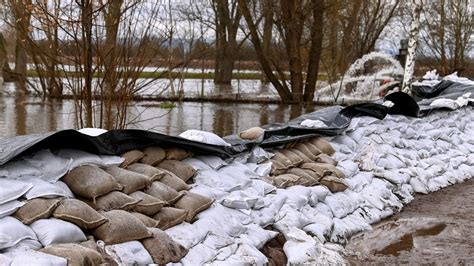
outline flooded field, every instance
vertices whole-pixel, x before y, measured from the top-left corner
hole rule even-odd
[[[160,102],[150,101],[132,102],[128,110],[128,128],[134,128],[150,130],[172,135],[176,135],[188,129],[196,129],[214,132],[221,136],[229,135],[254,126],[277,122],[284,122],[299,115],[303,112],[310,112],[315,109],[302,109],[296,106],[269,104],[216,103],[208,102],[190,102],[176,103],[176,107],[169,109],[160,108]],[[18,97],[2,96],[0,100],[0,137],[6,137],[73,128],[77,125],[74,113],[74,100],[43,100],[37,97]]]
[[[346,247],[349,251],[348,258],[349,262],[354,265],[377,264],[375,265],[401,264],[417,265],[421,264],[440,265],[468,265],[474,263],[474,238],[472,234],[474,230],[474,180],[470,180],[461,184],[457,184],[428,195],[417,195],[414,201],[393,217],[375,226],[373,230],[354,236]]]

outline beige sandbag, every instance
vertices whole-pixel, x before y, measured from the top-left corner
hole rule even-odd
[[[155,167],[145,164],[139,163],[135,163],[133,164],[128,166],[127,169],[128,170],[147,176],[149,178],[150,182],[158,181],[159,180],[163,177],[165,173],[159,169]]]
[[[153,216],[153,220],[154,219],[160,222],[159,223],[158,228],[164,230],[174,226],[181,223],[185,221],[188,216],[188,211],[176,208],[170,207],[163,207],[158,213]]]
[[[337,161],[325,154],[319,154],[316,159],[315,162],[321,163],[325,163],[330,164],[335,166],[337,165]]]
[[[16,218],[26,225],[29,225],[37,220],[41,219],[45,219],[49,218],[60,203],[60,199],[52,199],[36,198],[31,200],[30,200],[24,205],[17,210],[13,215]]]
[[[314,175],[312,175],[307,172],[303,169],[297,168],[292,168],[288,170],[287,169],[287,174],[293,174],[300,177],[301,178],[305,179],[308,183],[308,186],[313,186],[319,184],[319,178],[315,178]]]
[[[271,173],[270,173],[272,176],[284,174],[288,168],[289,167],[287,167],[279,162],[275,160],[269,160],[272,164],[271,169]],[[265,161],[264,163],[269,162],[267,161]]]
[[[188,216],[187,214],[186,220],[187,222],[191,222],[196,215],[202,211],[210,207],[211,205],[214,201],[212,198],[205,197],[205,196],[194,193],[187,191],[185,191],[183,197],[180,198],[174,205],[176,208],[188,211]]]
[[[108,194],[97,198],[95,202],[91,201],[87,201],[85,202],[98,211],[122,210],[133,210],[141,200],[138,200],[124,193],[116,191],[114,191]]]
[[[79,244],[73,243],[68,243],[64,244],[56,244],[50,245],[38,251],[45,253],[61,257],[67,259],[68,266],[99,265],[104,262],[100,253],[93,249],[85,247]]]
[[[79,200],[75,199],[64,199],[55,210],[52,215],[54,217],[66,221],[70,222],[78,226],[82,229],[88,230],[93,229],[107,222],[107,219],[101,214],[85,203]]]
[[[313,155],[317,156],[321,154],[323,154],[323,152],[315,145],[310,142],[305,142],[303,143]]]
[[[128,170],[115,166],[105,168],[105,171],[113,176],[117,181],[117,182],[123,186],[122,192],[126,194],[130,194],[131,193],[142,189],[148,186],[151,182],[149,177],[132,171]]]
[[[282,149],[277,152],[278,153],[280,153],[287,157],[291,161],[292,165],[296,167],[302,163],[303,161],[303,159],[299,156],[290,150],[284,149]]]
[[[312,160],[308,158],[305,154],[298,150],[293,148],[294,149],[288,150],[290,151],[294,154],[298,156],[302,161],[302,163],[314,162]]]
[[[62,178],[62,181],[68,185],[68,186],[74,194],[88,199],[94,199],[115,190],[121,190],[122,186],[109,174],[103,170],[96,166],[88,165],[84,165],[76,168],[70,171],[67,175]]]
[[[301,185],[305,186],[309,185],[309,182],[298,176],[293,174],[283,174],[276,176],[270,177],[272,184],[279,188],[285,188],[290,187],[296,185]]]
[[[141,200],[135,207],[133,210],[137,212],[150,216],[155,215],[158,211],[162,210],[160,209],[168,203],[164,201],[145,193],[141,191],[137,191],[129,195],[130,196],[138,200]]]
[[[148,188],[144,190],[144,192],[150,195],[168,203],[171,204],[177,201],[182,195],[183,194],[176,191],[176,190],[158,181],[154,181]]]
[[[339,178],[343,178],[342,179],[346,178],[345,174],[340,170],[335,167],[334,165],[326,163],[315,163],[318,165],[322,168],[323,168],[324,174],[324,176],[331,175],[333,175]]]
[[[332,193],[339,192],[346,190],[348,187],[348,186],[343,179],[333,176],[324,176],[320,181],[320,183],[328,188]]]
[[[265,130],[259,127],[253,127],[239,133],[238,135],[241,139],[250,140],[255,140],[260,137],[264,134]]]
[[[183,160],[190,157],[194,153],[178,148],[167,148],[166,150],[165,148],[166,154],[166,159],[169,160]]]
[[[140,163],[141,163],[153,166],[164,160],[166,158],[166,154],[165,150],[160,147],[155,146],[151,146],[143,149],[144,156],[145,157],[141,158]]]
[[[293,167],[295,167],[294,166],[291,160],[287,157],[281,153],[276,152],[272,158],[270,159],[273,161],[277,161],[281,164],[285,166],[287,169]]]
[[[319,177],[318,180],[323,177],[325,172],[326,168],[317,163],[311,162],[309,163],[302,163],[304,164],[300,165],[300,168],[313,171],[313,172]]]
[[[311,160],[314,161],[316,159],[316,155],[315,155],[310,151],[306,145],[302,143],[299,143],[295,145],[294,149],[295,149],[301,152],[307,157]]]
[[[160,182],[165,184],[174,189],[177,191],[189,190],[190,188],[191,187],[187,184],[181,179],[173,173],[169,171],[164,169],[159,169],[166,173],[164,175],[161,179]]]
[[[117,244],[140,239],[146,238],[151,236],[151,234],[140,220],[133,215],[125,211],[121,210],[113,210],[102,214],[109,220],[109,221],[94,230],[93,234],[97,239],[101,240],[110,245]]]
[[[179,262],[183,257],[187,254],[188,250],[175,241],[164,232],[157,228],[149,228],[149,231],[152,232],[152,237],[144,239],[141,242],[152,258],[154,263],[161,265],[174,262],[175,263]]]
[[[137,218],[147,227],[158,227],[160,222],[152,218],[141,213],[135,212],[129,212]]]
[[[167,170],[173,173],[185,182],[186,182],[196,174],[196,170],[190,165],[184,162],[176,160],[165,160],[163,161],[156,166],[158,167]]]
[[[127,152],[126,152],[121,155],[125,160],[122,162],[121,167],[125,168],[132,164],[137,162],[141,160],[145,155],[144,153],[138,150],[132,150]]]
[[[335,152],[334,148],[332,147],[330,143],[320,138],[315,138],[309,141],[309,142],[316,146],[318,148],[324,153],[329,155],[333,155]]]

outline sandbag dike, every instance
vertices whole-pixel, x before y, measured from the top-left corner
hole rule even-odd
[[[474,114],[471,106],[453,112],[436,111],[421,119],[389,114],[382,120],[364,116],[353,118],[345,131],[340,135],[324,139],[307,138],[266,150],[256,147],[229,160],[216,156],[190,154],[188,150],[154,147],[128,151],[121,156],[97,155],[78,150],[42,150],[23,156],[0,167],[0,228],[1,264],[27,264],[33,261],[38,264],[76,265],[102,263],[173,263],[189,265],[250,263],[259,265],[269,263],[344,263],[340,253],[349,237],[358,232],[370,229],[372,224],[391,215],[413,199],[414,193],[428,193],[472,177],[474,173]]]

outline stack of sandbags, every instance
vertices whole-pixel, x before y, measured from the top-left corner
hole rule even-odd
[[[319,138],[315,138],[308,141],[295,143],[283,149],[277,150],[274,155],[270,160],[272,164],[272,169],[269,177],[265,178],[277,187],[284,188],[296,185],[309,186],[314,186],[320,184],[327,186],[332,192],[343,191],[348,187],[344,180],[346,176],[341,170],[336,167],[337,161],[330,157],[335,151],[327,141]]]

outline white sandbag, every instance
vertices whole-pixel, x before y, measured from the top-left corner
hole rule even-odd
[[[310,187],[310,189],[311,193],[308,201],[309,205],[313,206],[313,207],[320,202],[324,202],[327,196],[331,193],[327,187],[318,185],[319,186]]]
[[[260,266],[267,265],[268,261],[267,257],[254,247],[250,245],[244,244],[239,244],[237,249],[234,254],[222,261],[214,261],[211,265],[255,265]]]
[[[80,133],[91,136],[98,136],[102,134],[107,132],[107,130],[99,128],[83,128],[77,131],[81,132]]]
[[[271,194],[263,198],[264,203],[262,204],[266,207],[256,210],[252,210],[249,215],[254,223],[258,224],[263,228],[271,225],[280,218],[280,212],[282,207],[285,203],[288,198],[284,195],[279,195]]]
[[[235,243],[235,239],[228,236],[224,236],[213,233],[214,232],[209,232],[205,237],[205,239],[201,243],[215,250],[219,250]]]
[[[213,133],[205,131],[190,129],[192,130],[187,130],[183,132],[179,135],[180,137],[195,141],[209,144],[214,145],[225,146],[229,146],[231,145],[217,135]]]
[[[117,264],[122,265],[142,265],[153,264],[153,259],[143,245],[138,241],[131,241],[113,245],[107,245],[102,241],[98,241],[98,246],[103,248],[105,251],[105,253],[112,257]]]
[[[328,205],[323,202],[319,202],[314,208],[316,212],[332,219],[334,216],[334,215],[331,209]]]
[[[5,178],[0,178],[0,204],[3,204],[10,201],[15,200],[19,198],[25,194],[28,190],[30,190],[33,185],[31,183]]]
[[[358,164],[350,160],[346,160],[344,161],[339,161],[337,165],[337,168],[343,172],[346,177],[351,177],[358,173],[359,169]]]
[[[303,213],[312,223],[303,227],[303,230],[307,232],[311,235],[317,236],[321,242],[325,242],[326,238],[329,238],[333,224],[333,219],[323,214],[318,212],[315,208],[311,208],[309,205],[302,210]]]
[[[256,167],[254,169],[255,174],[256,174],[261,177],[265,177],[269,175],[270,175],[272,168],[272,162],[267,162],[269,163],[263,163],[256,165]]]
[[[70,168],[72,163],[72,159],[68,159],[62,158],[53,154],[49,149],[43,149],[29,155],[23,156],[22,160],[24,160],[34,167],[38,169],[41,173],[40,178],[41,178],[49,182],[56,182],[67,173]]]
[[[24,176],[41,176],[41,171],[24,160],[20,158],[13,161],[10,161],[0,167],[0,177],[6,177],[12,179],[12,178],[16,178]]]
[[[218,200],[219,200],[227,196],[229,193],[218,189],[216,188],[201,184],[198,185],[193,187],[190,191],[191,192],[212,198]]]
[[[327,126],[323,121],[317,120],[305,119],[299,124],[302,126],[312,128],[327,128]]]
[[[190,224],[185,222],[181,223],[164,231],[175,241],[187,249],[189,249],[193,247],[204,240],[204,239],[208,233],[210,228],[199,227],[194,224]]]
[[[196,184],[204,185],[215,188],[222,191],[230,192],[236,190],[241,190],[246,188],[250,186],[251,182],[250,178],[245,176],[245,174],[242,174],[242,169],[239,170],[240,174],[238,173],[232,173],[229,171],[222,171],[230,166],[226,166],[217,171],[213,170],[203,171],[198,172],[194,179]],[[236,167],[231,167],[234,169]]]
[[[253,147],[250,153],[250,155],[247,162],[254,163],[260,163],[267,160],[271,158],[271,154],[267,152],[262,148],[258,146],[254,146],[256,147]]]
[[[252,219],[248,216],[236,210],[228,208],[219,204],[217,204],[202,212],[197,215],[198,220],[193,224],[203,228],[207,228],[211,231],[221,235],[226,235],[235,237],[240,235],[246,231],[246,229],[244,225],[252,223]]]
[[[287,198],[285,205],[291,205],[294,209],[298,210],[302,208],[305,204],[308,204],[310,197],[311,199],[312,190],[310,187],[298,186],[300,185],[296,186],[293,186],[289,188],[285,189],[278,189],[277,192],[278,194],[285,195]]]
[[[278,235],[278,232],[273,231],[269,230],[266,230],[262,228],[256,224],[251,224],[246,226],[247,230],[244,234],[240,235],[239,240],[243,243],[245,243],[253,246],[259,249],[263,248],[264,245],[270,240],[274,238]]]
[[[29,227],[25,225],[18,220],[10,216],[8,216],[0,219],[0,250],[13,246],[17,244],[21,241],[25,239],[31,239],[36,240],[37,238],[33,230]]]
[[[2,204],[0,206],[0,218],[2,218],[8,216],[9,216],[14,213],[21,207],[26,203],[18,201],[17,200],[13,200]]]
[[[341,135],[337,137],[333,140],[333,141],[342,145],[343,146],[345,146],[351,150],[349,151],[356,151],[357,149],[358,144],[350,137],[346,135]]]
[[[4,253],[4,255],[11,259],[10,266],[22,266],[26,265],[45,266],[67,266],[68,264],[67,259],[37,251],[30,250],[28,251],[24,251]]]
[[[357,214],[351,214],[341,219],[336,218],[332,221],[334,222],[332,233],[330,238],[331,242],[346,243],[349,238],[353,235],[364,230],[370,230],[371,226],[367,222],[367,221]]]
[[[193,157],[189,158],[187,158],[182,161],[188,164],[196,170],[200,171],[207,170],[212,170],[212,168],[208,165],[202,161],[197,159]]]
[[[274,223],[273,227],[279,231],[283,233],[288,232],[292,228],[303,228],[307,225],[314,222],[306,217],[303,213],[298,210],[294,209],[293,206],[285,204],[282,207],[278,215],[280,219]]]
[[[215,170],[219,169],[227,164],[224,160],[217,156],[205,155],[207,156],[201,155],[197,156],[194,157],[194,158],[203,162],[210,167]]]
[[[374,176],[381,178],[383,178],[392,183],[398,185],[404,184],[409,182],[410,177],[408,174],[399,172],[396,170],[387,170],[379,172],[374,172]]]
[[[360,127],[351,132],[345,133],[350,137],[357,143],[359,143],[362,139],[363,138],[367,135],[367,129],[364,127]]]
[[[373,176],[371,172],[359,172],[359,173],[349,178],[345,178],[346,184],[347,184],[349,189],[355,192],[360,192],[364,187],[372,182]]]
[[[42,245],[38,240],[34,239],[24,239],[13,246],[2,250],[2,252],[15,252],[33,250],[38,250],[44,247]]]
[[[327,196],[324,202],[331,210],[335,218],[342,218],[353,212],[362,202],[362,200],[358,194],[349,190],[344,191],[346,192],[338,193]]]
[[[447,108],[451,110],[455,110],[455,109],[459,108],[459,106],[456,102],[455,100],[444,98],[440,98],[442,99],[436,99],[430,103],[430,107],[443,108]]]
[[[309,236],[303,231],[297,228],[290,228],[290,230],[284,234],[286,239],[283,249],[288,259],[288,264],[292,265],[297,264],[312,264],[318,263],[317,259],[319,251],[317,241],[313,238]]]
[[[120,156],[104,155],[98,155],[101,160],[103,165],[108,166],[120,166],[124,161],[126,159]]]
[[[37,236],[39,240],[43,246],[47,246],[52,244],[67,243],[76,243],[86,241],[87,239],[81,229],[77,226],[71,223],[61,220],[53,218],[48,219],[42,219],[38,220],[31,224],[31,228]]]
[[[70,165],[70,169],[68,170],[71,170],[80,166],[85,165],[93,165],[106,166],[102,161],[100,157],[97,155],[80,150],[70,149],[62,149],[57,151],[57,156],[58,156],[65,159],[72,160],[72,162]]]
[[[185,257],[181,259],[180,263],[184,266],[187,265],[191,266],[198,265],[203,265],[210,261],[216,256],[217,252],[217,250],[211,248],[203,244],[198,244],[189,250]]]
[[[28,177],[30,178],[25,177],[20,180],[33,184],[32,188],[23,196],[28,200],[41,197],[44,198],[54,198],[59,197],[74,198],[73,194],[69,188],[64,182],[60,181],[54,182],[56,183],[51,183],[42,179],[35,177]]]

